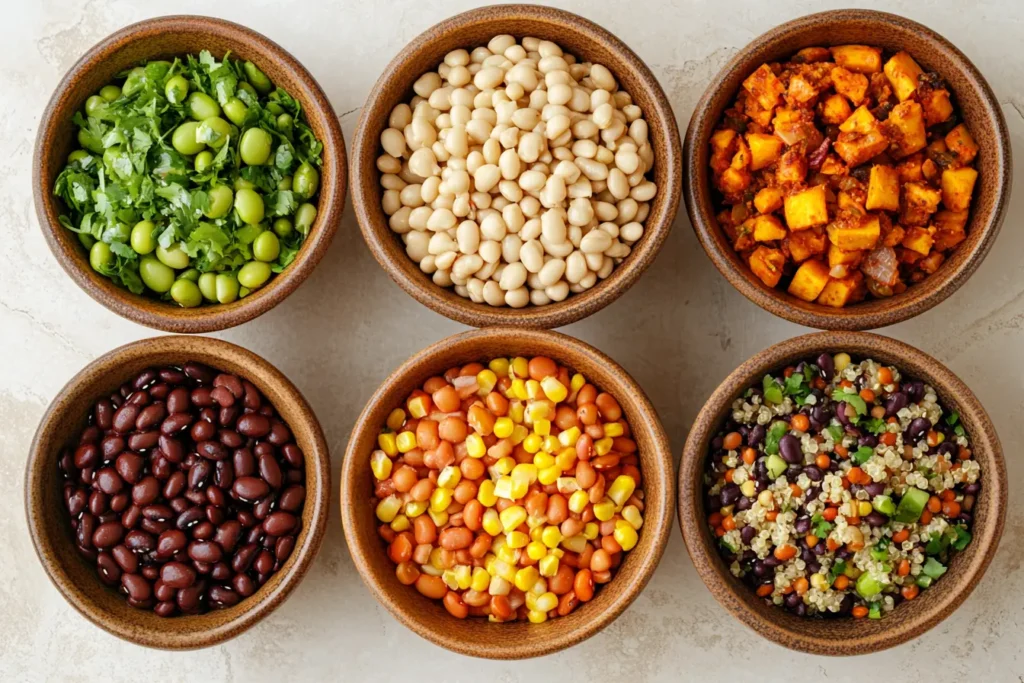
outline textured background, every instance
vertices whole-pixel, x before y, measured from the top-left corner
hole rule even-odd
[[[762,640],[720,608],[695,574],[676,529],[657,573],[638,600],[604,632],[571,650],[538,660],[515,663],[472,661],[441,650],[407,631],[370,597],[351,565],[335,511],[322,551],[306,579],[278,611],[247,633],[223,646],[185,655],[143,650],[99,631],[67,606],[42,573],[30,546],[22,505],[23,463],[33,431],[48,401],[80,367],[115,346],[153,334],[106,311],[76,288],[49,254],[36,223],[29,183],[32,147],[39,116],[58,78],[93,43],[123,25],[164,12],[212,14],[249,25],[285,46],[320,80],[350,138],[363,100],[385,64],[407,41],[438,20],[478,4],[472,1],[304,2],[229,0],[165,4],[103,0],[11,2],[0,25],[0,227],[0,571],[0,680],[203,680],[207,681],[320,680],[384,681],[428,675],[432,681],[645,680],[804,680],[859,681],[886,674],[939,681],[964,680],[1024,681],[1020,642],[1024,597],[1018,583],[1024,576],[1024,511],[1011,507],[1001,548],[982,583],[959,611],[925,636],[907,645],[854,662],[793,654]],[[1018,448],[1024,439],[1024,370],[1019,356],[1024,348],[1024,190],[1024,63],[1018,51],[1024,8],[1017,0],[963,3],[892,1],[864,3],[921,20],[959,46],[988,78],[1002,105],[1017,152],[1015,195],[998,243],[974,277],[949,300],[919,318],[882,331],[932,353],[965,379],[989,410],[1005,446],[1011,486],[1024,486]],[[407,297],[370,258],[349,209],[331,249],[307,283],[283,304],[250,324],[217,335],[267,356],[303,390],[319,415],[333,453],[335,481],[349,429],[367,397],[392,368],[425,345],[462,329]],[[592,318],[564,329],[606,351],[638,379],[658,408],[677,454],[702,401],[733,368],[763,347],[806,331],[760,310],[732,289],[707,261],[682,211],[659,259],[624,297]],[[809,4],[792,0],[764,3],[645,0],[631,3],[570,0],[558,3],[607,27],[637,51],[663,83],[683,130],[707,82],[737,49],[776,24],[811,11]],[[813,7],[849,5],[828,0]]]

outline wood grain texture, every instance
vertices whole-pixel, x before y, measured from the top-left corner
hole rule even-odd
[[[343,526],[353,562],[373,595],[402,623],[427,640],[460,654],[497,659],[521,659],[553,653],[583,641],[609,624],[638,596],[653,573],[663,553],[671,527],[674,496],[672,456],[666,436],[653,406],[633,379],[607,356],[581,341],[554,332],[494,327],[451,336],[419,352],[396,370],[373,395],[357,421],[350,438],[342,467],[340,501]],[[460,620],[449,615],[440,602],[429,600],[410,586],[404,586],[395,577],[395,568],[378,533],[370,461],[380,429],[391,410],[401,405],[413,389],[420,388],[425,380],[457,365],[500,357],[545,355],[583,374],[589,382],[617,397],[638,445],[645,498],[644,523],[637,546],[629,552],[611,582],[600,588],[593,599],[568,615],[538,625],[525,622],[495,624],[483,619]]]
[[[684,540],[699,575],[722,606],[760,635],[787,648],[822,655],[860,655],[882,650],[918,637],[950,615],[965,600],[980,581],[996,551],[1003,530],[1007,500],[1006,468],[999,439],[985,410],[968,387],[938,360],[905,343],[878,335],[861,332],[822,332],[798,337],[767,348],[737,368],[710,397],[696,418],[684,448],[679,476],[679,519]],[[982,488],[974,508],[973,540],[964,551],[954,556],[948,571],[932,588],[921,592],[915,600],[903,602],[881,620],[802,618],[767,603],[731,574],[707,525],[703,491],[703,473],[710,443],[729,413],[732,402],[750,386],[759,385],[765,374],[822,354],[845,351],[858,360],[869,358],[893,365],[907,375],[932,385],[944,409],[958,411],[971,443],[975,460],[980,464]]]
[[[33,160],[32,181],[37,218],[52,252],[69,276],[91,297],[115,313],[140,324],[169,332],[196,333],[225,329],[253,319],[281,302],[307,278],[328,249],[340,222],[347,186],[347,167],[344,141],[337,115],[316,80],[291,54],[264,36],[243,26],[219,19],[196,16],[168,16],[135,23],[117,31],[93,46],[62,78],[43,113],[36,140]],[[147,60],[195,54],[206,48],[220,59],[229,50],[236,58],[253,61],[272,81],[300,102],[311,129],[324,145],[317,218],[292,264],[251,295],[231,303],[185,308],[147,296],[134,294],[91,269],[88,254],[75,235],[61,226],[57,219],[67,208],[53,193],[54,182],[65,165],[67,156],[77,145],[72,115],[81,109],[86,99],[120,72]]]
[[[540,328],[558,327],[580,320],[614,301],[638,279],[646,267],[653,261],[668,234],[679,207],[682,179],[680,138],[673,111],[659,83],[641,59],[631,49],[606,30],[582,17],[557,9],[528,5],[496,5],[462,13],[438,24],[418,36],[392,60],[372,90],[363,109],[353,140],[351,167],[353,205],[365,241],[378,262],[398,285],[420,302],[447,317],[471,326],[504,325]],[[423,73],[436,69],[450,50],[483,45],[499,33],[548,39],[579,58],[605,65],[642,110],[649,126],[655,157],[654,178],[658,191],[646,221],[644,236],[634,245],[632,253],[605,279],[586,292],[574,294],[561,302],[515,309],[475,303],[433,283],[406,254],[399,236],[391,231],[381,204],[383,194],[375,159],[382,153],[379,141],[393,107],[413,97],[412,85]]]
[[[149,647],[168,649],[194,649],[218,644],[247,630],[280,605],[304,576],[320,548],[326,527],[330,494],[330,465],[328,448],[316,416],[299,390],[268,361],[234,344],[209,337],[165,336],[133,342],[109,352],[86,366],[65,385],[43,415],[29,451],[25,480],[25,510],[33,545],[49,579],[72,607],[97,626],[125,640]],[[61,449],[75,439],[84,426],[94,401],[115,391],[125,381],[147,367],[181,364],[192,360],[248,379],[259,389],[289,427],[305,457],[306,499],[302,514],[302,526],[293,552],[283,566],[256,593],[232,607],[201,615],[166,618],[130,607],[120,593],[101,584],[94,563],[89,563],[77,553],[62,496],[58,462]]]
[[[806,16],[784,24],[758,37],[740,52],[720,71],[697,105],[687,130],[684,148],[686,171],[684,190],[691,223],[701,243],[717,269],[746,297],[769,312],[802,325],[823,329],[861,330],[881,327],[906,320],[932,308],[957,290],[978,268],[996,239],[1009,201],[1012,178],[1011,148],[1005,119],[990,86],[970,60],[950,42],[927,27],[897,15],[868,10],[834,10]],[[840,309],[803,301],[783,290],[768,287],[752,273],[718,225],[708,169],[710,135],[745,78],[762,63],[786,59],[804,47],[849,44],[866,44],[892,51],[907,50],[925,71],[937,71],[947,82],[958,112],[981,148],[975,162],[979,174],[967,228],[968,235],[936,273],[901,294],[889,298],[870,300]]]

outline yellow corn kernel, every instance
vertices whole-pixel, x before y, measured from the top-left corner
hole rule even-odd
[[[539,561],[539,568],[541,576],[550,577],[555,576],[559,567],[559,558],[553,555],[547,555]]]
[[[536,605],[538,610],[544,612],[548,612],[556,608],[558,604],[558,598],[556,594],[552,592],[547,592],[537,597]]]
[[[444,570],[441,577],[450,590],[458,590],[459,586],[455,570]]]
[[[525,592],[530,590],[540,577],[538,569],[531,566],[519,569],[516,573],[514,581],[515,587]]]
[[[538,474],[538,482],[545,486],[547,485],[554,484],[561,475],[562,471],[558,466],[553,466],[539,471]]]
[[[540,382],[534,379],[526,380],[527,398],[531,400],[541,399],[544,395],[542,391]]]
[[[451,504],[453,495],[451,490],[438,487],[440,488],[435,488],[430,497],[430,510],[436,512],[444,511]]]
[[[841,372],[849,366],[851,362],[851,357],[846,353],[839,353],[834,356],[834,364],[836,372]]]
[[[566,496],[568,496],[575,492],[580,490],[580,487],[575,477],[559,477],[556,481],[556,485],[558,492]]]
[[[440,570],[444,569],[441,556],[443,550],[439,547],[432,549],[429,557],[428,564],[436,569]]]
[[[395,434],[390,432],[386,432],[378,435],[378,445],[386,454],[392,457],[396,456],[399,452],[397,444],[397,439]]]
[[[614,516],[616,507],[614,502],[606,498],[603,502],[593,505],[593,510],[596,518],[602,522],[610,520]]]
[[[529,375],[528,364],[528,360],[523,357],[516,357],[512,359],[511,366],[512,371],[517,378],[525,378]]]
[[[437,527],[442,527],[448,522],[449,518],[449,513],[446,511],[436,512],[432,510],[428,510],[428,514]]]
[[[559,558],[560,560],[564,555],[564,550],[559,548],[555,548],[550,550],[549,554]]]
[[[393,464],[391,460],[383,450],[377,450],[372,453],[370,462],[372,471],[376,479],[381,480],[387,479],[390,475],[392,470]]]
[[[507,476],[502,476],[494,485],[494,497],[514,500],[513,493],[513,483],[511,478]]]
[[[538,469],[542,469],[553,466],[555,463],[555,458],[550,454],[542,452],[539,452],[534,455],[533,463]]]
[[[869,515],[872,511],[872,506],[870,502],[864,501],[857,501],[857,508],[858,516],[862,516],[861,517]]]
[[[564,401],[568,395],[568,390],[555,376],[547,376],[541,382],[541,387],[548,399],[556,403]]]
[[[613,500],[617,506],[622,507],[632,495],[636,487],[636,483],[634,479],[627,475],[619,475],[613,482],[607,491],[607,496]]]
[[[531,515],[527,520],[527,525],[531,532],[531,538],[532,536],[532,531],[536,528],[544,525],[545,521],[546,521],[544,517],[535,517]]]
[[[519,505],[513,505],[503,510],[499,514],[503,529],[506,533],[515,529],[526,521],[528,515],[525,509]]]
[[[496,373],[489,369],[486,369],[479,372],[476,377],[480,394],[484,396],[492,391],[497,382],[497,378]]]
[[[515,465],[511,473],[513,480],[519,478],[524,480],[531,484],[537,481],[538,471],[537,466],[531,463],[520,463]]]
[[[513,548],[506,544],[501,547],[497,552],[497,557],[498,561],[506,563],[514,567],[517,563],[518,557],[517,549]]]
[[[406,418],[405,411],[400,408],[395,408],[389,415],[386,421],[388,428],[395,432],[399,430],[405,422]]]
[[[542,450],[549,453],[557,453],[560,449],[560,444],[557,437],[549,435],[543,438],[542,445]]]
[[[477,500],[486,507],[493,507],[497,501],[497,497],[495,494],[495,483],[489,479],[485,479],[480,483],[477,494]]]
[[[410,413],[414,418],[419,419],[426,417],[428,411],[429,399],[424,396],[419,396],[407,402]]]
[[[530,454],[534,454],[541,450],[543,438],[535,434],[531,434],[526,437],[522,443],[523,448]]]
[[[625,551],[629,551],[635,547],[638,541],[638,535],[636,530],[627,522],[623,520],[616,521],[613,537]]]
[[[540,420],[547,420],[551,415],[551,410],[548,402],[537,400],[533,400],[527,405],[526,414],[527,423],[533,424]]]
[[[520,424],[517,424],[514,429],[510,440],[513,445],[514,446],[518,445],[524,441],[530,433],[526,427]]]
[[[550,435],[551,425],[551,421],[547,419],[543,419],[535,420],[533,424],[534,432],[541,436],[546,436]]]
[[[376,508],[376,516],[381,522],[389,524],[393,521],[398,514],[402,504],[400,499],[396,495],[391,495],[379,502]]]
[[[534,561],[539,561],[547,555],[547,548],[543,543],[535,541],[531,541],[526,547],[527,556]]]
[[[626,505],[621,512],[623,519],[631,525],[635,529],[639,530],[642,526],[643,522],[643,518],[638,508],[633,505]]]
[[[544,526],[544,521],[541,524],[530,527],[530,533],[531,541],[541,542],[542,534]]]
[[[545,622],[548,620],[548,616],[546,612],[535,610],[528,610],[528,619],[531,623],[536,624],[540,624]]]
[[[467,453],[470,457],[477,458],[482,458],[486,453],[486,446],[481,436],[477,433],[473,433],[468,435],[465,441],[467,449]]]
[[[513,478],[511,486],[510,497],[513,500],[517,500],[523,498],[527,495],[529,488],[529,484],[525,481],[521,479],[517,479]]]
[[[400,453],[407,453],[417,447],[416,433],[410,431],[406,431],[398,434],[396,441],[397,447]]]
[[[528,394],[526,384],[522,379],[514,379],[511,384],[509,391],[512,397],[521,401],[528,399]]]
[[[544,528],[541,535],[541,540],[544,545],[549,548],[556,548],[563,539],[559,527],[553,525],[549,525]]]
[[[484,513],[482,520],[482,526],[485,532],[489,534],[490,536],[495,537],[502,533],[502,527],[498,511],[493,508],[488,508]]]
[[[592,540],[596,539],[599,533],[599,525],[594,522],[587,522],[585,526],[583,533],[584,538],[587,540]]]
[[[517,424],[521,424],[525,418],[525,406],[522,402],[517,400],[510,403],[508,416]]]
[[[488,368],[498,377],[505,377],[509,376],[510,363],[508,359],[504,358],[497,358],[489,361]]]
[[[512,435],[515,425],[513,421],[508,417],[500,417],[495,422],[493,429],[494,435],[499,438],[507,438]]]
[[[579,514],[583,512],[589,502],[589,494],[583,490],[577,490],[569,496],[568,502],[568,506],[571,512]]]
[[[556,463],[559,468],[563,470],[571,469],[574,465],[577,458],[576,452],[574,448],[564,448],[556,457]]]
[[[438,476],[437,483],[438,486],[448,489],[454,489],[461,479],[461,471],[457,466],[449,465],[442,469]]]
[[[472,576],[470,584],[470,588],[478,592],[486,591],[491,581],[491,577],[485,568],[478,567],[472,570]]]
[[[499,459],[494,466],[501,475],[508,475],[516,465],[515,459],[510,456],[506,456]]]
[[[563,431],[558,435],[559,443],[564,447],[574,446],[581,435],[581,430],[577,427],[574,426],[569,429]]]
[[[584,376],[579,373],[575,373],[571,379],[570,384],[570,388],[573,393],[577,392],[586,384],[586,380]]]
[[[596,454],[600,456],[605,455],[610,451],[613,445],[613,439],[609,437],[605,437],[595,442],[594,446]]]
[[[527,546],[530,541],[529,537],[526,533],[519,531],[511,531],[506,536],[506,540],[507,546],[516,549],[523,548]]]
[[[405,504],[404,513],[408,518],[412,519],[421,515],[427,510],[429,503],[426,501],[410,501]]]
[[[392,530],[399,533],[407,530],[410,528],[411,524],[408,517],[403,514],[398,514],[391,523],[390,526]]]
[[[497,556],[499,552],[506,544],[506,540],[504,535],[500,534],[493,539],[490,551]]]
[[[579,553],[584,551],[588,543],[586,538],[581,534],[563,540],[561,545],[566,549],[573,552]]]
[[[498,595],[507,596],[511,589],[511,585],[509,581],[499,576],[493,576],[490,581],[487,592],[494,596]]]
[[[468,565],[459,565],[454,569],[458,584],[459,590],[466,590],[470,588],[472,581],[472,574],[473,568]]]
[[[757,493],[755,480],[749,479],[743,483],[740,488],[743,495],[749,497],[754,497]]]
[[[824,575],[820,573],[813,573],[810,578],[810,582],[813,587],[820,591],[824,591],[828,589],[829,585],[828,581]]]
[[[621,437],[624,433],[624,428],[620,423],[614,422],[604,423],[604,433],[606,437]]]

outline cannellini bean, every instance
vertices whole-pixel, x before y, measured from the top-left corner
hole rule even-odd
[[[395,190],[386,190],[382,198],[382,207],[386,214],[390,216],[397,212],[402,205],[399,192]]]
[[[496,186],[501,176],[499,168],[493,164],[484,164],[477,169],[473,176],[476,190],[480,192],[488,192]]]
[[[377,162],[377,167],[379,171],[385,174],[397,174],[401,172],[402,168],[401,162],[396,158],[386,154],[378,157]]]
[[[416,231],[407,233],[403,236],[406,243],[406,252],[414,261],[420,261],[429,253],[429,244],[430,238],[426,233]]]
[[[434,232],[446,231],[456,227],[457,220],[453,212],[448,209],[436,209],[427,221],[427,229]]]
[[[440,87],[442,82],[440,75],[435,72],[427,72],[417,79],[413,86],[414,92],[421,97],[427,98],[431,92]]]
[[[565,261],[560,258],[553,258],[544,264],[539,273],[540,282],[546,287],[553,285],[561,279],[565,271],[566,266]]]
[[[620,242],[616,241],[605,253],[606,256],[618,259],[625,258],[631,251],[630,247]]]
[[[520,136],[518,151],[521,160],[530,163],[537,161],[543,149],[543,138],[537,133],[531,131]]]
[[[517,153],[512,149],[506,149],[500,156],[498,165],[502,177],[507,180],[514,180],[519,176],[521,169],[521,161]]]
[[[644,228],[642,224],[638,222],[631,222],[624,225],[620,228],[620,237],[629,244],[638,240],[643,236]]]
[[[451,268],[453,278],[467,278],[474,274],[482,267],[484,262],[480,255],[474,254],[469,255],[462,255],[457,258]]]
[[[558,302],[563,300],[568,297],[570,287],[568,282],[562,280],[544,289],[545,295],[553,301]]]
[[[539,240],[531,239],[523,244],[520,250],[519,256],[523,266],[529,273],[539,273],[544,264],[543,259],[544,249]]]
[[[476,253],[479,249],[481,240],[479,227],[474,221],[466,220],[459,224],[457,231],[457,240],[460,252],[464,254],[471,254]]]
[[[608,189],[612,196],[617,200],[621,200],[630,195],[630,189],[629,182],[624,172],[617,167],[610,170],[607,180]]]
[[[500,213],[495,211],[487,214],[481,221],[480,226],[481,233],[484,239],[499,241],[503,239],[507,232],[507,228],[503,219]]]
[[[435,155],[432,150],[426,148],[422,148],[415,151],[409,159],[409,170],[417,176],[424,179],[440,173],[440,169]]]
[[[428,253],[439,255],[448,252],[455,252],[458,247],[457,243],[446,233],[436,233],[429,237]]]
[[[409,223],[409,218],[412,210],[408,207],[402,207],[389,217],[389,226],[391,230],[398,234],[404,234],[409,232],[412,228]]]
[[[551,303],[551,299],[547,295],[543,289],[530,289],[530,303],[536,306],[542,306]]]
[[[482,303],[484,300],[483,295],[484,281],[473,276],[466,285],[468,296],[474,303]]]
[[[597,87],[605,91],[614,91],[616,88],[616,82],[610,71],[602,65],[598,64],[593,64],[590,69],[589,75],[592,83]]]
[[[585,258],[582,252],[577,250],[572,252],[565,260],[566,266],[565,277],[568,282],[574,284],[578,283],[587,273],[587,267]]]
[[[506,304],[513,308],[521,308],[525,306],[529,303],[529,290],[524,287],[520,287],[510,291],[506,291],[505,296],[505,300]]]
[[[595,229],[584,235],[581,241],[580,250],[585,253],[602,253],[612,245],[612,237],[606,232],[599,229]]]
[[[506,266],[503,270],[499,284],[501,288],[507,292],[522,287],[526,281],[528,273],[526,267],[521,263],[513,263]]]
[[[435,267],[441,269],[449,270],[452,266],[452,265],[459,256],[458,252],[452,251],[448,251],[434,257],[435,261]]]
[[[569,255],[574,249],[573,245],[567,241],[559,243],[552,242],[541,236],[540,241],[546,253],[554,257],[563,258]]]
[[[566,241],[566,227],[563,216],[560,210],[552,209],[545,212],[541,217],[542,235],[548,241],[557,244],[562,243]]]
[[[568,209],[567,216],[569,223],[574,226],[586,226],[594,219],[594,211],[590,201],[585,198],[578,198],[571,201]]]
[[[484,283],[483,292],[483,297],[485,302],[492,306],[503,306],[505,303],[505,294],[496,281],[490,280]]]
[[[407,152],[407,148],[404,136],[401,131],[395,128],[386,128],[381,135],[381,145],[388,154],[394,157],[399,158],[406,156]]]
[[[400,131],[411,122],[412,116],[412,108],[407,104],[403,103],[394,107],[389,116],[388,124],[390,128],[396,129]]]
[[[639,202],[644,202],[652,200],[656,193],[656,186],[653,182],[645,181],[634,187],[630,193],[630,196],[635,200]]]
[[[542,225],[540,220],[536,218],[532,218],[526,222],[520,232],[520,237],[525,241],[527,241],[539,238],[542,232]]]
[[[546,182],[546,177],[542,172],[534,170],[529,170],[522,173],[519,177],[518,183],[521,188],[526,192],[536,193],[541,191],[544,187]]]
[[[522,241],[517,234],[507,234],[501,244],[502,250],[501,257],[507,263],[514,263],[520,260],[520,253],[522,246]]]
[[[557,206],[566,199],[567,193],[565,179],[558,175],[549,175],[544,187],[539,194],[539,198],[542,205],[547,208],[551,208]]]
[[[453,282],[451,278],[450,271],[439,269],[432,275],[432,281],[437,285],[443,287],[451,286]]]
[[[419,264],[421,271],[429,275],[434,273],[437,269],[435,258],[433,255],[428,254],[421,260]]]
[[[590,270],[596,272],[602,267],[606,257],[601,253],[584,253],[585,259],[589,271]]]

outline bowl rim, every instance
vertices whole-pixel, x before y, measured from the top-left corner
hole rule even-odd
[[[58,81],[42,113],[34,144],[31,180],[37,221],[50,250],[66,274],[90,297],[109,310],[129,320],[151,328],[174,333],[201,333],[227,329],[258,317],[285,299],[303,283],[326,253],[339,227],[346,198],[348,166],[344,139],[338,116],[319,83],[293,55],[268,37],[243,25],[215,17],[182,14],[155,17],[127,25],[106,36],[87,50]],[[56,120],[56,112],[68,103],[71,84],[89,73],[111,53],[126,45],[152,36],[171,32],[198,35],[216,35],[249,45],[253,53],[281,65],[282,70],[290,72],[305,92],[292,94],[308,100],[306,115],[310,119],[310,111],[317,112],[324,124],[320,139],[324,146],[324,166],[331,165],[330,184],[321,183],[316,219],[295,260],[268,284],[237,302],[186,309],[141,295],[136,295],[93,272],[79,246],[61,239],[61,231],[65,230],[56,219],[60,212],[51,186],[45,184],[44,160],[50,153],[46,145],[66,123]]]
[[[995,242],[1006,214],[1012,187],[1012,154],[1008,128],[994,92],[982,74],[966,55],[945,37],[924,25],[897,14],[867,9],[838,9],[809,14],[781,24],[760,35],[733,56],[713,78],[694,109],[684,139],[684,193],[690,222],[702,246],[715,267],[737,290],[755,304],[775,315],[806,327],[837,330],[869,330],[897,323],[926,312],[949,297],[977,270]],[[824,20],[834,23],[855,21],[898,26],[904,30],[916,33],[945,53],[976,91],[983,106],[983,117],[991,124],[997,143],[992,151],[998,172],[992,183],[995,188],[994,209],[976,229],[982,231],[982,237],[956,270],[943,269],[891,299],[871,300],[840,309],[833,309],[800,301],[783,290],[769,289],[744,267],[740,267],[718,241],[719,228],[713,208],[704,202],[704,187],[707,182],[707,169],[697,163],[701,147],[705,145],[716,122],[707,115],[711,103],[721,91],[723,81],[756,53],[807,27]],[[881,310],[882,302],[898,300],[901,306]]]
[[[421,637],[458,654],[493,659],[526,659],[551,654],[582,642],[610,624],[636,599],[654,574],[666,548],[674,521],[672,512],[675,505],[674,463],[669,442],[657,412],[644,391],[627,372],[607,355],[585,342],[561,333],[542,329],[524,329],[507,326],[494,326],[459,333],[440,340],[417,352],[393,371],[374,392],[357,419],[348,440],[341,470],[339,499],[343,530],[353,563],[371,595],[402,624]],[[356,444],[367,431],[377,432],[379,425],[370,421],[372,413],[405,377],[418,374],[424,363],[460,352],[463,346],[495,340],[503,348],[537,342],[555,342],[565,348],[565,354],[602,364],[633,388],[628,401],[644,419],[645,428],[655,446],[652,456],[661,462],[654,472],[644,472],[645,481],[656,478],[665,494],[657,503],[657,518],[653,520],[646,516],[641,541],[649,537],[650,548],[633,582],[627,585],[619,583],[612,603],[578,628],[559,628],[544,644],[532,647],[525,653],[518,643],[496,638],[484,650],[449,633],[440,624],[436,627],[426,627],[409,615],[374,572],[366,558],[369,553],[386,553],[386,546],[362,544],[355,532],[361,501],[357,500],[358,478],[369,475],[358,455]],[[515,335],[515,342],[502,341],[509,335]],[[495,627],[482,621],[480,627]]]
[[[961,379],[934,357],[904,342],[873,333],[854,331],[823,331],[791,338],[761,350],[730,373],[709,397],[697,415],[684,446],[678,479],[678,518],[685,545],[699,576],[722,607],[761,636],[783,647],[812,654],[845,656],[871,653],[890,648],[918,637],[952,614],[968,597],[984,574],[997,550],[1004,527],[1008,485],[1004,456],[994,425],[979,400]],[[992,484],[985,487],[985,508],[992,516],[984,530],[973,530],[974,540],[978,545],[964,573],[934,605],[888,630],[842,640],[808,636],[793,630],[775,617],[790,616],[781,609],[769,608],[765,615],[751,608],[749,588],[732,579],[718,553],[711,548],[711,540],[702,512],[704,507],[702,477],[708,443],[721,423],[721,413],[727,410],[729,402],[764,374],[800,357],[857,347],[886,347],[883,355],[900,358],[893,364],[908,363],[928,369],[912,373],[945,393],[955,393],[961,412],[977,425],[971,435],[974,451],[984,447],[992,459]],[[853,355],[866,355],[856,350]]]
[[[681,139],[672,106],[661,85],[645,62],[621,40],[606,29],[579,15],[557,8],[527,4],[506,4],[481,7],[454,15],[426,29],[406,45],[387,65],[365,101],[353,138],[350,159],[352,183],[352,202],[361,233],[375,259],[395,283],[422,304],[452,320],[471,326],[510,325],[535,328],[561,327],[584,318],[612,303],[634,284],[658,254],[672,228],[680,204],[683,181]],[[494,24],[523,19],[551,24],[556,29],[581,34],[590,41],[604,44],[621,58],[636,75],[653,103],[652,109],[643,113],[651,128],[657,123],[664,139],[665,150],[656,162],[664,167],[667,182],[659,190],[655,202],[663,203],[653,220],[645,221],[645,235],[623,264],[618,265],[609,276],[589,290],[543,306],[528,305],[518,309],[477,304],[422,278],[409,277],[388,253],[387,244],[397,238],[388,226],[388,219],[373,194],[381,176],[375,164],[380,143],[374,130],[377,121],[389,114],[383,95],[400,67],[443,35],[482,23]]]
[[[236,637],[256,624],[282,604],[305,576],[319,552],[325,535],[330,507],[331,475],[329,449],[318,419],[301,391],[273,364],[250,350],[227,341],[205,336],[170,335],[143,339],[127,343],[101,355],[83,367],[57,392],[41,418],[31,443],[25,467],[23,508],[34,551],[48,579],[68,604],[95,626],[123,640],[149,648],[171,650],[189,650],[210,647]],[[307,461],[313,458],[316,481],[306,481],[306,505],[312,506],[313,523],[308,526],[305,542],[293,550],[294,561],[277,586],[261,600],[253,600],[249,609],[212,628],[195,631],[155,631],[133,626],[115,616],[96,608],[64,570],[60,562],[43,549],[54,548],[53,539],[47,533],[40,490],[54,482],[47,482],[42,462],[53,454],[41,451],[42,445],[55,422],[87,385],[78,386],[97,370],[117,372],[120,364],[167,353],[193,354],[197,344],[201,352],[219,357],[236,356],[248,367],[258,368],[298,411],[308,416],[308,427],[312,435],[312,449],[303,451]],[[193,618],[186,615],[168,619],[169,625]]]

